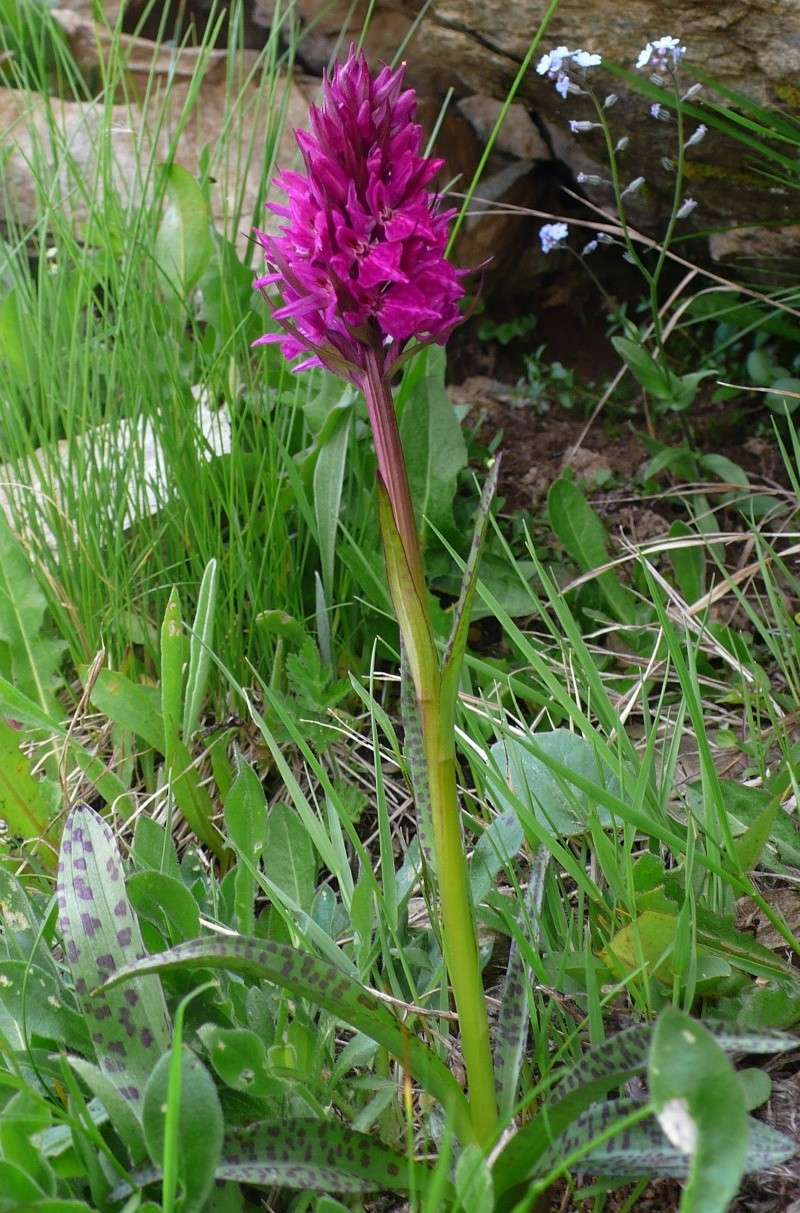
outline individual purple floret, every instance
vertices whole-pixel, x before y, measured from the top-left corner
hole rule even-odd
[[[416,102],[415,91],[403,88],[404,66],[395,70],[385,67],[373,78],[363,54],[352,47],[348,56],[323,83],[323,104],[310,110],[311,132],[297,131],[305,172],[284,171],[275,181],[287,197],[287,205],[267,204],[286,221],[277,236],[255,232],[264,251],[267,273],[254,283],[258,289],[278,286],[283,301],[272,313],[283,331],[264,335],[255,344],[279,343],[287,359],[303,358],[295,371],[323,365],[362,389],[368,367],[385,377],[410,342],[443,344],[461,318],[462,274],[444,258],[453,210],[439,210],[437,194],[429,188],[444,162],[422,155],[422,129],[414,121]]]

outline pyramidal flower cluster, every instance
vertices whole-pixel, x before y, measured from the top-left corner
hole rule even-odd
[[[444,162],[422,155],[422,129],[415,121],[415,91],[404,88],[404,65],[395,70],[385,67],[373,78],[363,54],[351,47],[348,57],[322,84],[322,105],[310,107],[310,131],[295,132],[305,172],[285,171],[275,179],[288,201],[267,206],[285,221],[278,236],[255,232],[264,252],[267,272],[253,284],[262,291],[277,286],[282,299],[272,314],[282,331],[263,335],[255,344],[279,343],[288,360],[302,359],[295,371],[323,365],[362,389],[368,371],[385,377],[410,343],[444,343],[460,319],[461,275],[444,257],[453,211],[439,209],[439,197],[429,188]]]

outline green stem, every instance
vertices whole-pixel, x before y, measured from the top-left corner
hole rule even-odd
[[[487,1011],[461,825],[457,788],[454,736],[445,736],[441,727],[442,711],[437,687],[433,697],[420,705],[424,748],[428,773],[445,957],[459,1019],[461,1045],[467,1077],[471,1118],[478,1142],[485,1146],[492,1142],[497,1126],[497,1101]]]
[[[441,704],[441,671],[427,603],[419,542],[393,401],[387,381],[377,373],[369,374],[364,390],[378,448],[380,523],[386,561],[387,579],[412,677],[422,729],[424,754],[429,789],[445,963],[453,990],[468,1085],[470,1112],[476,1138],[483,1146],[491,1143],[497,1127],[497,1104],[487,1014],[461,824],[456,779],[455,735]]]

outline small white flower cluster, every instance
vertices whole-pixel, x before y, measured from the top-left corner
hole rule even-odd
[[[566,239],[568,235],[568,225],[563,222],[543,224],[539,231],[540,240],[543,254],[547,254],[554,249],[560,247]]]
[[[556,91],[565,99],[570,92],[580,92],[579,88],[571,80],[566,69],[572,66],[585,70],[599,65],[602,61],[601,56],[579,49],[570,51],[566,46],[560,46],[542,56],[536,68],[537,73],[554,80]]]
[[[648,66],[655,72],[664,72],[672,68],[677,67],[686,53],[686,47],[681,45],[679,39],[671,36],[664,36],[652,42],[648,42],[639,55],[635,65],[638,70]]]

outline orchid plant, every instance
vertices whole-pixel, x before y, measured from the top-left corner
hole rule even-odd
[[[461,318],[462,276],[444,257],[453,211],[440,208],[438,195],[430,188],[444,161],[422,155],[422,129],[414,120],[416,100],[413,90],[404,88],[404,66],[371,74],[364,55],[352,48],[348,57],[323,84],[323,105],[310,108],[310,132],[296,132],[306,172],[284,172],[277,180],[289,203],[267,205],[285,221],[278,236],[257,232],[268,271],[254,283],[263,292],[276,288],[282,298],[271,312],[280,329],[262,336],[256,344],[278,343],[296,371],[324,367],[364,393],[376,452],[379,518],[389,590],[396,614],[422,736],[424,770],[420,809],[429,804],[434,867],[438,881],[443,948],[458,1013],[475,1137],[486,1145],[496,1129],[497,1107],[486,1009],[457,794],[454,716],[481,526],[480,522],[451,642],[441,659],[433,635],[420,541],[392,395],[391,378],[411,355],[430,343],[444,344]]]

